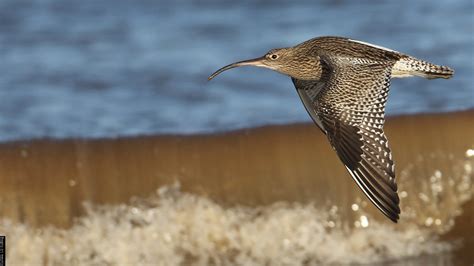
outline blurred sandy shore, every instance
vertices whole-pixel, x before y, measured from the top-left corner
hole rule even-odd
[[[324,135],[313,124],[294,124],[296,125],[273,126],[209,135],[177,136],[161,136],[92,140],[40,140],[5,143],[0,145],[0,216],[35,226],[51,224],[62,227],[70,226],[73,219],[84,213],[82,202],[87,201],[95,203],[124,203],[134,196],[142,197],[152,194],[158,187],[179,181],[183,191],[204,195],[224,204],[263,205],[283,200],[305,202],[314,201],[323,205],[330,200],[341,206],[348,206],[357,198],[365,198],[343,167],[330,147]],[[395,158],[397,170],[411,168],[410,176],[428,177],[434,167],[450,170],[450,160],[432,162],[417,160],[422,156],[439,153],[462,157],[468,149],[474,149],[474,110],[462,112],[442,114],[409,116],[390,118],[386,125],[386,130]],[[474,205],[472,199],[466,205],[461,223],[473,224]],[[369,209],[376,219],[384,219],[375,208]]]

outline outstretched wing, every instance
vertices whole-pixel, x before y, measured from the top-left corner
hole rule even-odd
[[[292,79],[300,97],[308,112],[314,121],[326,134],[331,144],[355,181],[369,199],[389,218],[396,223],[399,218],[399,200],[391,151],[383,130],[384,120],[384,111],[389,89],[392,63],[388,61],[377,62],[360,59],[321,56],[321,60],[328,66],[329,70],[324,73],[322,81],[307,81]]]

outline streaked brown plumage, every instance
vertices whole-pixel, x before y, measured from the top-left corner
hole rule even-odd
[[[392,221],[397,222],[400,213],[394,165],[388,142],[383,130],[385,109],[391,77],[403,77],[418,76],[430,79],[435,78],[450,78],[454,72],[448,67],[440,66],[382,47],[342,37],[318,37],[292,47],[271,50],[263,57],[239,62],[223,67],[210,76],[209,80],[224,71],[235,67],[248,65],[268,68],[290,76],[307,111],[315,123],[327,136],[332,146],[357,184],[376,207]]]

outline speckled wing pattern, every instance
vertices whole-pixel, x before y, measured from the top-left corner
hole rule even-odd
[[[327,136],[331,144],[355,181],[369,199],[392,221],[397,222],[400,212],[395,177],[394,164],[389,146],[383,130],[385,104],[388,96],[392,67],[395,62],[394,60],[383,60],[377,61],[372,59],[354,58],[343,56],[322,55],[321,60],[328,66],[322,79],[317,81],[292,80],[302,101],[313,120]]]

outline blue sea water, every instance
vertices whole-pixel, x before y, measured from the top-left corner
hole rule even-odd
[[[387,115],[427,112],[441,112],[474,108],[474,9],[472,0],[450,1],[264,1],[229,1],[213,0],[199,1],[105,0],[101,1],[43,0],[1,0],[0,6],[0,141],[48,137],[109,137],[145,134],[212,132],[268,124],[310,121],[288,77],[264,69],[248,68],[236,69],[225,73],[211,82],[207,82],[208,75],[222,66],[235,61],[260,56],[271,48],[290,46],[316,36],[331,35],[345,36],[384,46],[439,64],[451,66],[457,71],[451,80],[399,79],[393,81],[387,109]]]

